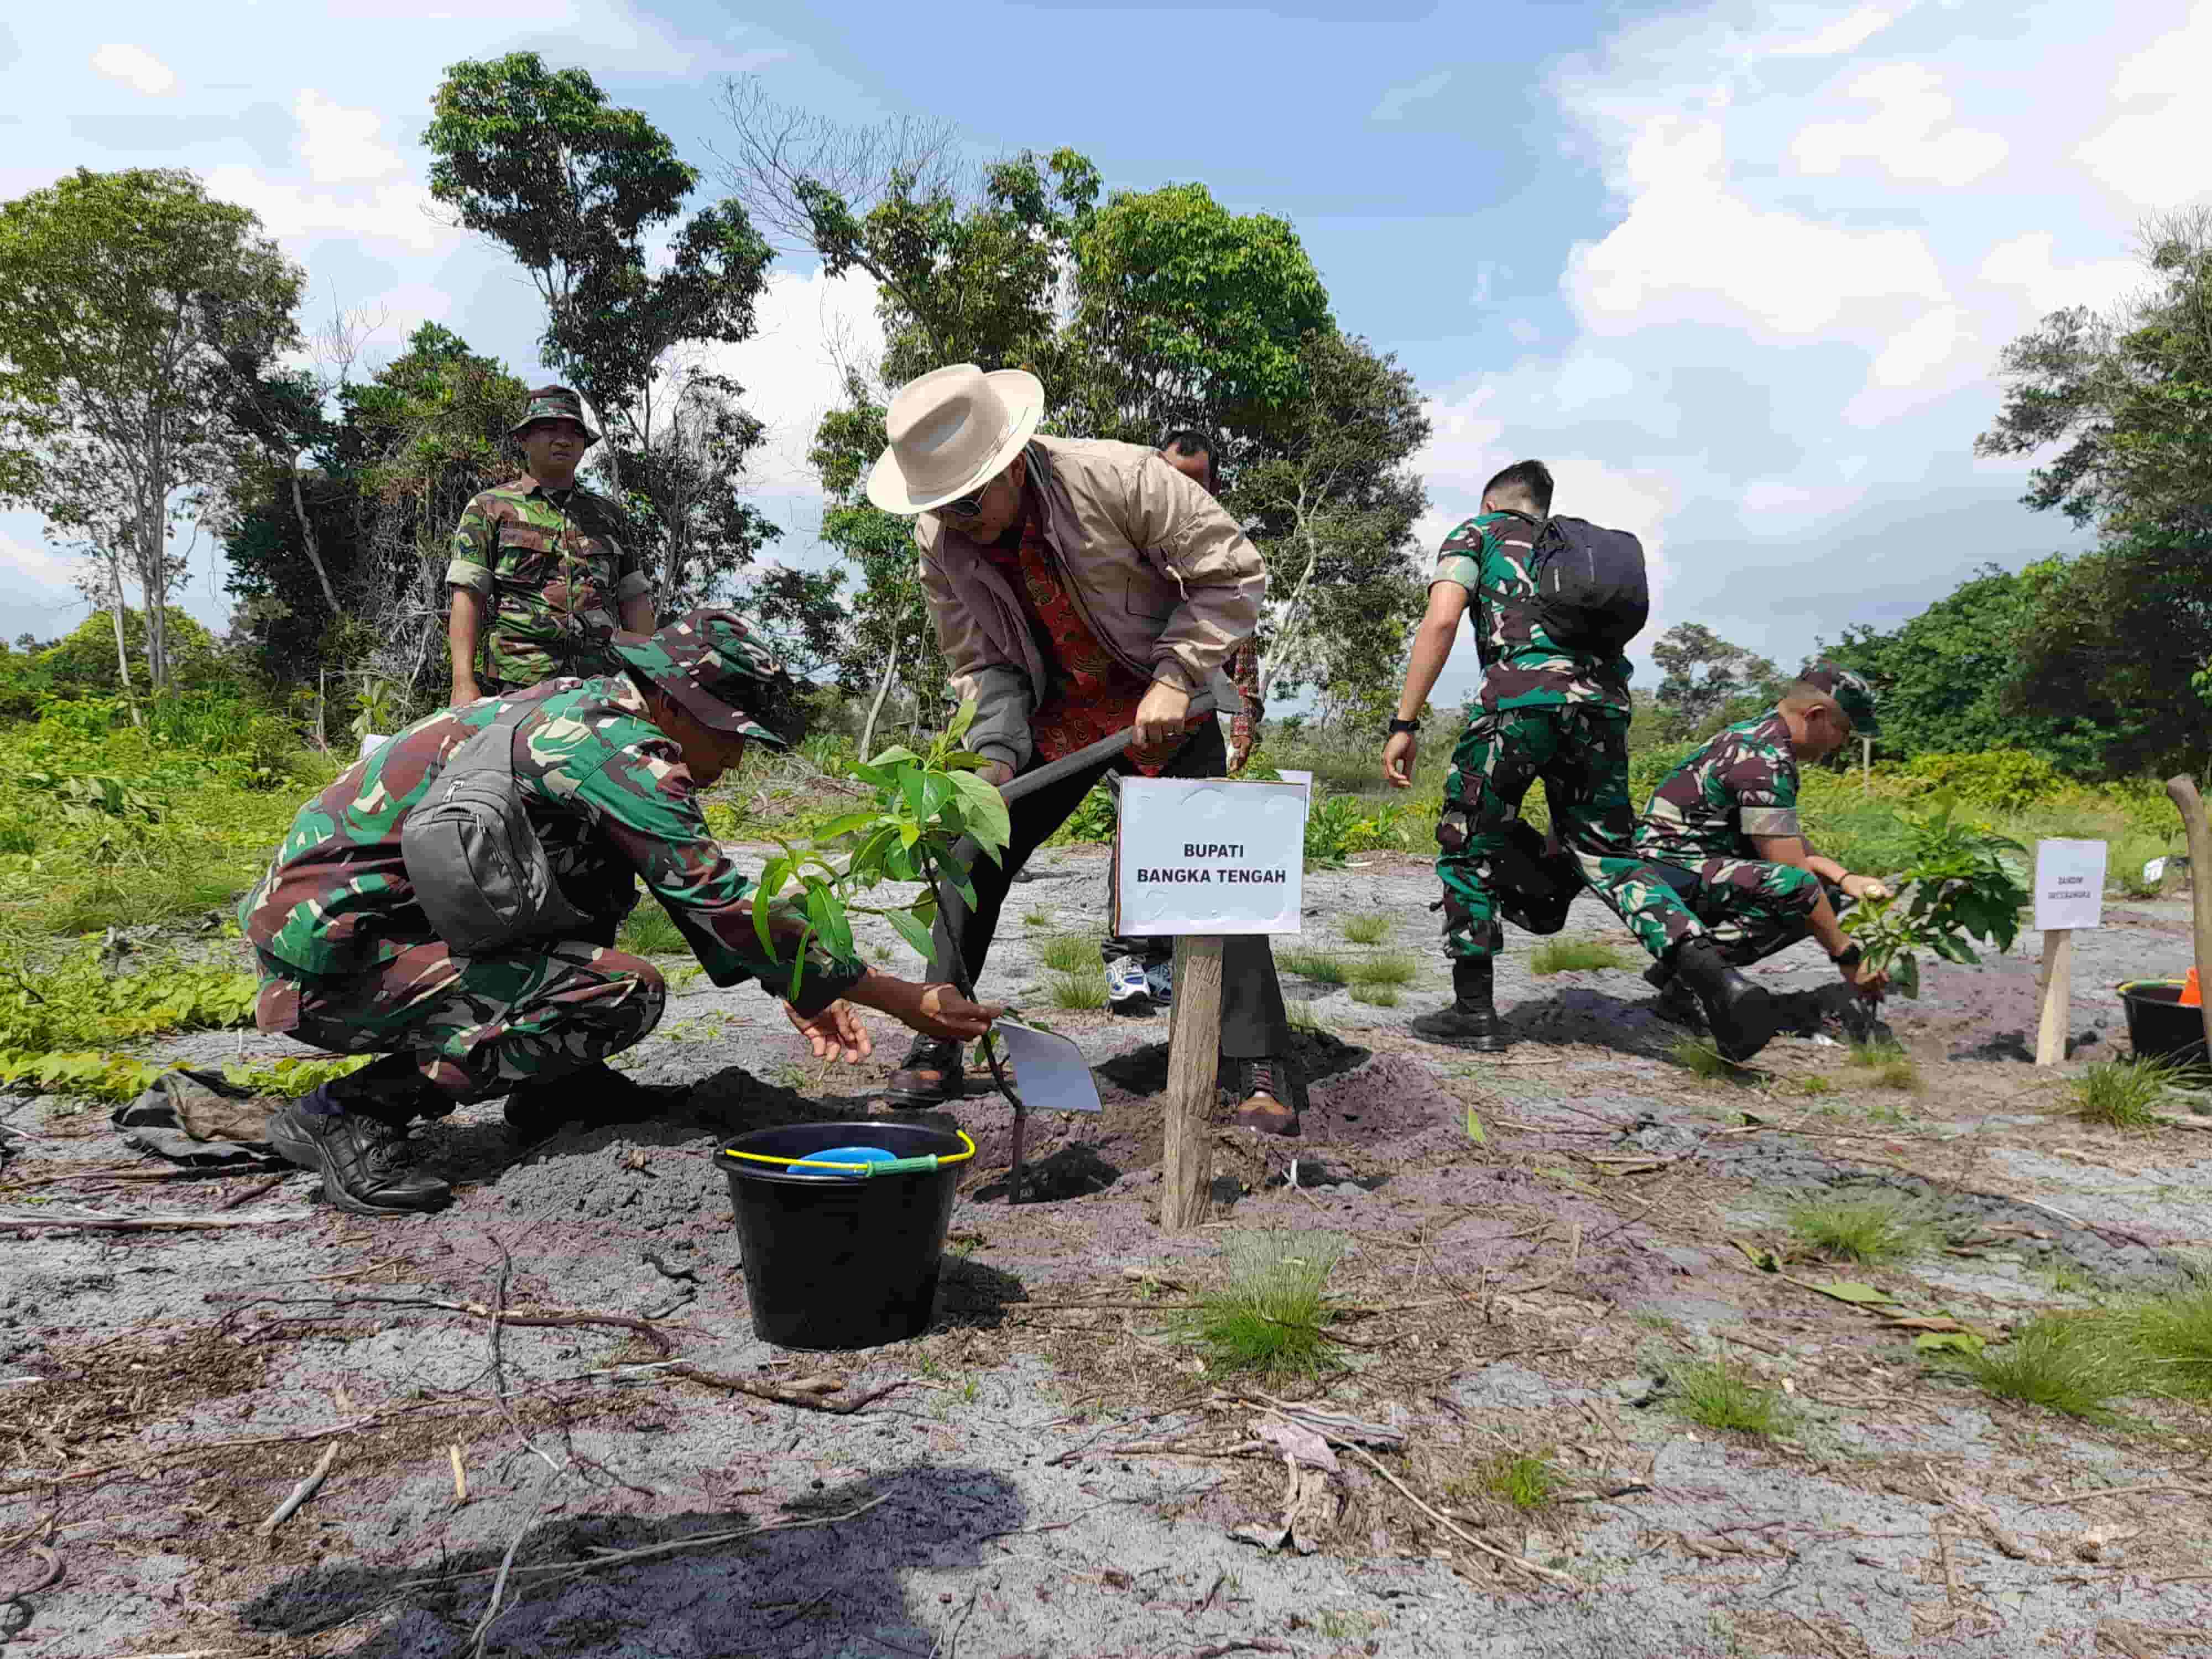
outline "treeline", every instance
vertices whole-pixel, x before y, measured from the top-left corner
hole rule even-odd
[[[1195,182],[1109,195],[1092,162],[1070,149],[975,166],[960,158],[951,128],[904,121],[850,128],[769,102],[750,80],[723,89],[731,159],[712,181],[641,112],[611,106],[589,75],[523,53],[452,68],[433,99],[431,194],[457,222],[505,248],[532,281],[544,307],[539,361],[585,392],[605,436],[587,477],[624,506],[664,618],[709,599],[742,602],[803,675],[934,722],[945,678],[914,573],[909,526],[867,506],[860,482],[879,448],[889,388],[947,360],[1030,366],[1050,392],[1049,431],[1153,443],[1174,426],[1205,430],[1220,445],[1226,503],[1268,544],[1274,585],[1261,643],[1268,690],[1313,688],[1333,707],[1380,695],[1421,592],[1411,531],[1427,499],[1407,465],[1429,433],[1411,374],[1336,325],[1323,283],[1287,222],[1227,211]],[[221,538],[242,657],[272,686],[412,711],[443,696],[447,538],[470,495],[518,470],[507,431],[523,408],[523,380],[447,328],[425,324],[386,362],[370,356],[375,319],[344,313],[313,329],[298,314],[307,280],[246,210],[211,199],[188,172],[137,170],[75,176],[0,208],[0,500],[33,507],[84,561],[83,586],[109,615],[112,690],[126,699],[178,684],[170,599],[185,519]],[[720,349],[749,339],[778,252],[873,279],[885,343],[879,354],[842,349],[842,397],[815,432],[811,460],[828,499],[822,534],[845,568],[803,573],[763,558],[779,532],[750,500],[766,410],[714,366]],[[5,671],[18,690],[85,671],[82,629],[65,657]]]

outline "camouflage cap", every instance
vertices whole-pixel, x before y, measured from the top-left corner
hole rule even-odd
[[[558,385],[533,388],[528,394],[528,401],[524,417],[511,428],[511,434],[519,437],[533,423],[542,421],[566,419],[575,422],[584,431],[587,443],[598,442],[601,434],[592,428],[585,416],[580,395],[572,388]]]
[[[1869,737],[1880,735],[1874,693],[1867,680],[1855,672],[1823,661],[1807,670],[1799,679],[1831,696],[1851,720],[1857,733]]]
[[[614,653],[646,678],[660,687],[710,730],[763,742],[781,750],[789,743],[756,718],[787,692],[790,677],[781,663],[751,635],[749,627],[733,612],[722,609],[698,609],[649,635],[617,631],[610,641]]]

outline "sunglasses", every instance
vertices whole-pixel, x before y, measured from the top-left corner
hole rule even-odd
[[[984,498],[997,483],[1003,474],[994,477],[975,489],[966,495],[932,509],[937,514],[968,521],[980,516]]]

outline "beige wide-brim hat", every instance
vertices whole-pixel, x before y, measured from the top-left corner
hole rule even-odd
[[[1024,370],[984,371],[970,362],[939,368],[910,381],[895,394],[885,416],[889,446],[870,472],[867,491],[870,501],[887,513],[918,514],[966,495],[1003,471],[1036,432],[1043,414],[1044,392],[1040,379]]]

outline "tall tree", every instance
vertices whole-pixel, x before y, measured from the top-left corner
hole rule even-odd
[[[1304,394],[1270,414],[1269,430],[1246,446],[1250,459],[1235,474],[1229,501],[1237,514],[1256,520],[1269,565],[1269,592],[1261,638],[1262,696],[1310,684],[1326,688],[1393,679],[1407,634],[1424,603],[1410,538],[1427,504],[1426,491],[1411,464],[1431,430],[1412,374],[1361,339],[1330,329],[1313,332],[1300,344],[1297,378]]]
[[[0,207],[0,433],[16,453],[0,477],[4,498],[38,509],[62,533],[121,542],[144,597],[148,680],[157,695],[168,683],[167,594],[182,562],[170,544],[174,522],[193,494],[221,480],[233,434],[230,356],[268,357],[298,338],[294,319],[304,277],[266,237],[252,211],[209,198],[195,175],[178,170],[136,169],[105,174],[82,171]]]
[[[1652,646],[1653,659],[1663,676],[1654,697],[1658,708],[1671,715],[1676,730],[1686,736],[1713,723],[1740,704],[1771,701],[1778,690],[1782,676],[1774,662],[1723,639],[1700,623],[1680,623],[1661,635]]]
[[[505,246],[530,273],[549,311],[541,347],[546,361],[574,381],[599,415],[609,440],[599,460],[616,492],[653,520],[647,539],[656,548],[688,549],[693,471],[653,459],[657,450],[700,456],[701,447],[678,428],[696,421],[695,372],[677,360],[684,350],[750,338],[772,253],[738,201],[719,202],[683,216],[700,176],[641,112],[615,107],[585,70],[550,70],[535,52],[453,65],[438,88],[423,141],[434,154],[430,191],[468,227]],[[711,451],[722,463],[710,486],[734,493],[758,424],[722,422]],[[760,537],[723,544],[748,561]],[[672,482],[683,487],[674,498],[656,492]],[[733,398],[734,384],[721,380],[717,395]]]
[[[2025,504],[2097,526],[2103,536],[2098,553],[2038,574],[2035,609],[2021,633],[2013,709],[2063,720],[2099,708],[2106,767],[2204,765],[2212,751],[2212,209],[2198,207],[2152,222],[2140,248],[2147,283],[2136,295],[2102,314],[2079,308],[2054,313],[2006,348],[1998,371],[2008,386],[1996,422],[1975,444],[1979,454],[2030,455],[2057,447],[2057,453],[2033,473]]]

